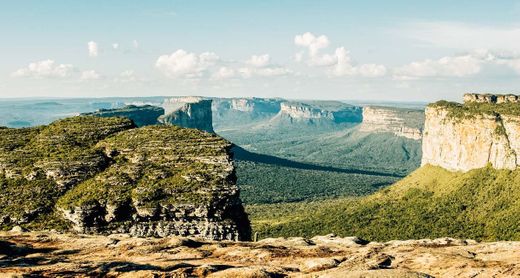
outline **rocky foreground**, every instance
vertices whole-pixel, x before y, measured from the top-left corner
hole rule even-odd
[[[515,277],[520,275],[520,242],[497,242],[483,243],[445,238],[432,240],[389,241],[385,243],[367,242],[355,237],[340,238],[330,235],[311,238],[267,239],[258,242],[206,241],[195,239],[175,237],[157,239],[147,238],[135,238],[124,235],[101,236],[65,234],[49,232],[1,232],[0,237],[0,277],[99,277],[278,277],[500,277]]]

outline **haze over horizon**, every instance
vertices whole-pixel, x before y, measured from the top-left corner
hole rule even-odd
[[[16,1],[3,3],[0,12],[0,29],[4,39],[0,47],[0,98],[55,97],[177,96],[190,95],[230,97],[235,96],[279,97],[293,99],[310,99],[410,101],[460,100],[464,92],[519,93],[520,84],[520,3],[516,1],[501,1],[500,5],[486,1],[438,1],[427,3],[407,1],[319,1],[263,1],[259,3],[236,1],[157,1],[152,4],[139,1],[90,1],[81,3],[54,0],[50,1]]]

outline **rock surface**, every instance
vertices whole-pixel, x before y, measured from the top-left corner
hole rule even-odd
[[[509,114],[502,112],[501,105],[507,104],[485,104],[485,111],[481,111],[481,107],[477,105],[458,105],[454,104],[434,105],[427,106],[422,148],[423,156],[421,165],[429,164],[439,166],[452,171],[468,171],[472,169],[485,167],[488,163],[497,169],[516,169],[520,163],[518,156],[520,152],[520,116]]]
[[[401,136],[407,138],[415,140],[420,140],[422,137],[422,132],[424,120],[424,112],[420,110],[407,109],[401,108],[382,107],[372,106],[363,107],[363,120],[359,131],[368,132],[387,132],[392,133],[397,136]]]
[[[312,239],[294,238],[284,244],[285,239],[276,239],[280,244],[273,245],[265,243],[273,240],[258,243],[224,241],[220,242],[172,237],[159,239],[132,238],[125,235],[91,236],[42,232],[17,233],[1,232],[0,237],[0,276],[18,276],[27,275],[49,277],[193,277],[372,277],[514,277],[520,276],[519,242],[497,242],[479,243],[450,239],[395,241],[384,243],[375,242],[345,245],[343,237],[327,236],[327,244]],[[292,244],[295,242],[308,242],[308,244]]]
[[[166,99],[162,105],[165,110],[165,114],[159,118],[159,122],[168,125],[176,125],[188,128],[193,128],[209,132],[214,132],[212,122],[212,100],[199,97],[179,97],[175,98]]]
[[[204,132],[172,126],[149,126],[136,129],[133,122],[125,118],[104,118],[83,116],[64,119],[47,126],[28,129],[1,129],[0,134],[0,223],[4,229],[17,225],[40,229],[55,228],[65,230],[71,226],[74,230],[84,233],[127,233],[137,236],[151,236],[188,235],[214,239],[236,240],[249,238],[249,224],[241,203],[230,152],[231,144],[218,136]]]

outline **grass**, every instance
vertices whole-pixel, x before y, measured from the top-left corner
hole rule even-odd
[[[292,236],[312,236],[322,234],[335,233],[342,236],[358,236],[371,240],[385,241],[394,239],[433,238],[446,236],[490,241],[503,240],[520,240],[520,175],[520,171],[498,170],[489,167],[473,170],[466,173],[448,171],[439,167],[424,166],[414,172],[406,178],[387,188],[383,189],[372,195],[365,197],[288,204],[262,205],[253,205],[246,208],[252,221],[254,232],[259,232],[261,237]]]

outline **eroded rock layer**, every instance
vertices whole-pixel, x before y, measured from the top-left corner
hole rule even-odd
[[[174,126],[151,126],[136,128],[132,121],[124,118],[102,118],[85,116],[64,119],[42,127],[26,129],[0,129],[0,224],[4,227],[21,224],[29,227],[66,229],[70,227],[79,232],[88,233],[127,233],[137,236],[193,235],[211,239],[249,239],[249,224],[240,201],[230,151],[231,144],[218,136],[192,129],[187,129]]]
[[[212,122],[212,100],[199,97],[180,97],[174,98],[166,99],[162,105],[165,110],[165,114],[159,118],[159,122],[168,125],[176,125],[188,128],[193,128],[209,132],[214,132]]]

